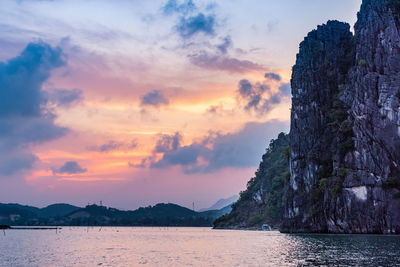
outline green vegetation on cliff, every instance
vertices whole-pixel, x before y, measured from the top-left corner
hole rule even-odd
[[[274,227],[278,227],[281,219],[284,201],[284,193],[285,181],[289,176],[288,156],[289,156],[289,136],[281,132],[277,139],[271,141],[267,150],[263,157],[255,176],[248,182],[246,190],[240,193],[240,198],[232,207],[232,212],[217,219],[214,223],[214,228],[258,228],[265,223],[272,225]]]

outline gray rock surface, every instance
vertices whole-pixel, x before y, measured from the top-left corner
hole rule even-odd
[[[400,233],[400,109],[399,105],[400,93],[400,0],[364,0],[355,27],[355,36],[351,34],[349,25],[341,22],[331,21],[309,33],[301,45],[293,71],[291,84],[293,97],[290,139],[291,150],[290,161],[290,180],[287,191],[281,232],[379,233]]]

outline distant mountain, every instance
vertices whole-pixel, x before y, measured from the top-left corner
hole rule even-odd
[[[167,204],[162,203],[154,206],[143,207],[133,211],[123,211],[116,209],[93,205],[74,211],[65,218],[63,218],[56,224],[61,225],[110,225],[133,226],[212,226],[212,222],[217,218],[229,212],[230,210],[230,206],[223,208],[225,209],[200,212],[196,212],[190,209],[174,204],[169,203]]]
[[[224,199],[224,198],[219,200],[214,204],[210,207],[205,209],[201,209],[200,212],[204,211],[213,210],[219,210],[231,205],[236,202],[239,198],[239,196],[238,195],[234,195],[232,196]]]
[[[18,218],[26,219],[31,218],[36,218],[38,217],[38,213],[40,209],[35,207],[30,206],[26,206],[14,203],[9,203],[11,204],[0,204],[0,225],[3,221],[7,222],[7,220],[12,221]]]
[[[17,225],[46,225],[50,226],[54,225],[61,226],[65,225],[84,226],[90,225],[91,226],[212,226],[212,222],[217,218],[225,214],[229,213],[231,209],[230,205],[218,210],[212,210],[201,212],[196,212],[190,209],[171,203],[165,204],[161,203],[154,206],[143,207],[132,211],[124,211],[108,207],[93,205],[89,205],[84,208],[81,208],[67,204],[54,204],[42,209],[16,204],[0,204],[0,224]]]
[[[55,204],[48,206],[44,208],[39,208],[31,206],[22,205],[14,203],[10,203],[8,204],[0,204],[0,223],[14,224],[20,222],[24,222],[27,224],[35,224],[40,221],[43,222],[47,222],[49,218],[57,217],[61,217],[81,208],[67,204]]]
[[[60,203],[62,204],[53,204],[41,209],[40,209],[39,213],[38,213],[40,217],[48,218],[60,216],[64,216],[75,211],[80,209],[81,208],[76,206]]]
[[[200,212],[199,211],[200,216],[206,217],[209,218],[218,218],[222,216],[230,213],[232,209],[232,204],[231,204],[227,206],[222,208],[223,209],[215,210],[208,210]]]

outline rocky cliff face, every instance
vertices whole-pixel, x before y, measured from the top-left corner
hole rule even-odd
[[[296,64],[293,68],[292,85],[293,100],[290,139],[291,150],[290,161],[290,180],[287,192],[281,231],[286,232],[382,233],[400,233],[400,109],[399,105],[400,93],[400,0],[364,0],[355,27],[355,36],[351,34],[349,25],[335,21],[331,21],[310,33],[301,44]]]

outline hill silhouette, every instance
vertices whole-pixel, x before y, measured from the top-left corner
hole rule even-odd
[[[74,226],[167,226],[212,226],[212,222],[217,218],[231,211],[230,205],[219,210],[212,210],[201,212],[197,212],[187,208],[171,203],[161,203],[153,206],[142,207],[132,211],[126,211],[108,207],[95,205],[89,205],[83,208],[67,204],[55,204],[42,208],[21,205],[19,204],[0,204],[0,224],[24,226],[28,225],[33,226],[61,226],[65,225]]]

